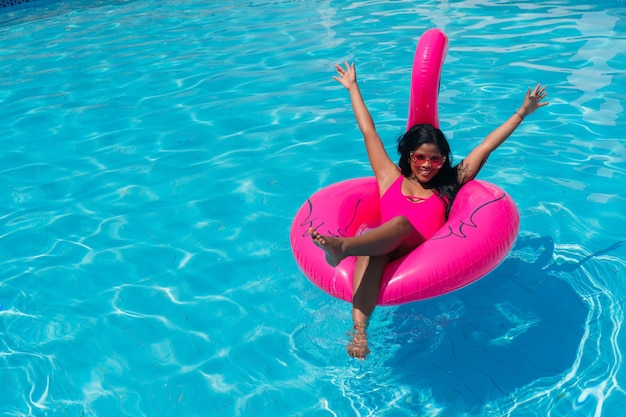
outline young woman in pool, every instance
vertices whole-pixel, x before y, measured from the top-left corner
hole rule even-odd
[[[355,65],[345,62],[345,68],[336,64],[337,76],[333,77],[349,91],[355,117],[364,139],[369,161],[378,184],[381,201],[381,225],[359,236],[344,238],[322,235],[312,229],[308,230],[314,243],[326,252],[326,260],[333,267],[349,256],[358,256],[353,279],[353,307],[352,312],[354,327],[352,340],[347,349],[350,356],[363,359],[370,353],[367,343],[366,327],[377,302],[383,272],[388,263],[407,254],[432,236],[445,222],[455,196],[461,186],[474,178],[487,160],[490,154],[508,138],[528,115],[549,103],[541,101],[547,96],[546,89],[539,84],[527,90],[522,106],[506,121],[493,131],[456,166],[451,166],[451,154],[449,145],[442,131],[428,124],[419,124],[411,128],[398,140],[399,167],[390,159],[377,132],[372,118],[363,100],[358,86]]]

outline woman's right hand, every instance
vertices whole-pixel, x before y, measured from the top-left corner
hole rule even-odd
[[[354,62],[351,66],[348,62],[345,62],[345,69],[340,65],[336,64],[335,67],[337,72],[339,76],[333,76],[333,78],[343,85],[346,89],[350,90],[351,86],[356,85],[356,72]]]

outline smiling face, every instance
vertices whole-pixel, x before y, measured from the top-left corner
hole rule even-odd
[[[423,183],[428,182],[436,178],[436,182],[440,180],[437,175],[440,171],[447,176],[447,172],[451,169],[451,160],[452,156],[449,144],[441,130],[429,124],[416,124],[398,139],[398,152],[400,156],[398,164],[404,176]],[[442,156],[437,162],[436,156]]]
[[[425,143],[410,153],[409,160],[413,177],[421,183],[427,183],[435,177],[445,162],[445,156],[443,156],[435,143]]]

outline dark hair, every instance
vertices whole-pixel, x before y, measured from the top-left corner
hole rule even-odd
[[[410,160],[410,153],[424,144],[435,144],[442,155],[446,157],[444,164],[436,175],[429,183],[436,192],[439,198],[444,202],[446,209],[446,220],[455,197],[460,187],[458,183],[457,169],[451,165],[452,155],[449,144],[442,131],[429,124],[416,124],[398,139],[399,166],[403,175],[407,177],[412,175]]]

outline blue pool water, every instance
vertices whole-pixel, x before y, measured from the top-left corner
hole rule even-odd
[[[2,131],[0,162],[0,415],[188,416],[622,416],[626,405],[626,372],[623,361],[626,239],[625,201],[626,11],[624,1],[543,0],[530,3],[509,1],[309,1],[135,1],[61,2],[1,11],[0,92]],[[527,86],[540,82],[548,86],[551,104],[533,114],[491,158],[479,177],[502,186],[516,200],[521,214],[520,236],[507,259],[492,274],[459,291],[427,301],[377,309],[371,324],[371,354],[365,362],[350,359],[344,350],[351,321],[349,305],[316,289],[297,268],[289,247],[289,224],[298,207],[317,189],[343,179],[371,175],[345,90],[331,79],[335,62],[356,61],[363,93],[391,154],[405,123],[413,52],[421,32],[436,26],[448,33],[451,45],[443,71],[439,109],[442,127],[452,144],[457,161],[516,109]]]

